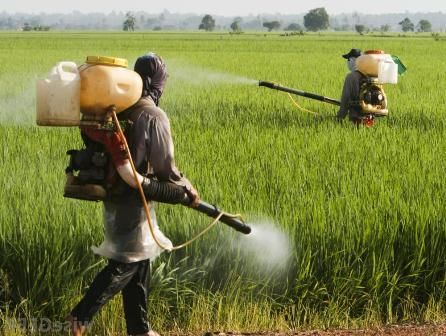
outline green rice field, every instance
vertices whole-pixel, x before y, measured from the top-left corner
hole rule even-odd
[[[398,323],[443,323],[446,315],[446,128],[446,104],[445,41],[422,35],[380,37],[325,33],[297,36],[257,33],[234,35],[219,33],[49,33],[0,32],[0,335],[24,335],[28,332],[61,335],[64,318],[105,263],[89,249],[103,240],[102,204],[68,199],[62,197],[69,149],[82,146],[78,128],[48,128],[35,126],[35,80],[44,78],[53,65],[64,60],[82,64],[88,54],[127,58],[131,67],[138,56],[153,50],[165,59],[170,75],[161,105],[171,120],[177,165],[194,184],[203,199],[231,212],[241,212],[246,220],[266,236],[256,243],[221,224],[184,250],[164,254],[152,263],[151,291],[149,297],[149,321],[158,332],[249,331],[293,331],[311,328],[351,328]],[[347,67],[341,56],[352,48],[381,49],[400,57],[408,69],[397,85],[386,85],[390,115],[377,121],[373,128],[358,128],[348,122],[336,122],[336,107],[300,97],[294,98],[302,107],[317,112],[317,116],[297,109],[286,94],[257,86],[255,80],[265,80],[339,99]],[[157,214],[161,229],[178,245],[208,226],[210,219],[188,208],[159,204]],[[95,317],[91,335],[124,335],[125,327],[120,297],[116,297]],[[42,320],[51,327],[48,333],[41,329]]]

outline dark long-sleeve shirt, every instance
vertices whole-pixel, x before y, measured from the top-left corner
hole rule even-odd
[[[150,97],[140,98],[137,103],[123,113],[133,124],[126,136],[137,171],[141,174],[153,174],[161,180],[168,180],[179,185],[190,186],[190,182],[181,174],[174,162],[174,148],[171,133],[169,120],[163,110],[157,107]],[[94,249],[95,253],[117,261],[129,263],[147,259],[153,259],[162,252],[153,239],[148,227],[148,223],[143,205],[137,190],[123,184],[124,191],[104,202],[105,232],[105,240],[99,247]],[[158,228],[153,202],[149,202],[151,221],[156,227],[156,235],[163,245],[171,247],[171,243]]]
[[[340,109],[339,110],[337,116],[340,119],[344,119],[348,114],[350,120],[354,120],[360,118],[360,110],[359,106],[355,105],[354,103],[359,101],[360,89],[364,76],[358,71],[352,71],[346,76],[342,92]]]

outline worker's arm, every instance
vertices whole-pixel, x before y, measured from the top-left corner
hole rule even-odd
[[[351,89],[352,83],[351,78],[351,74],[350,74],[346,76],[343,87],[340,107],[338,112],[337,117],[339,120],[343,119],[347,116],[351,99]]]
[[[149,123],[147,131],[148,136],[147,141],[147,147],[149,151],[148,158],[150,165],[153,169],[154,175],[161,181],[168,181],[177,185],[185,188],[186,192],[192,201],[192,206],[198,204],[199,198],[198,193],[187,178],[179,171],[175,164],[174,157],[174,147],[171,134],[170,123],[163,111],[152,118]]]

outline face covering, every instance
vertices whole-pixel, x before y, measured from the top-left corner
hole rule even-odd
[[[356,69],[356,58],[349,58],[347,62],[348,69],[351,71],[355,71]]]
[[[158,56],[152,53],[147,54],[138,58],[135,64],[134,70],[139,73],[143,81],[143,91],[142,96],[150,96],[154,101],[157,106],[159,104],[159,100],[163,92],[164,88],[167,78],[167,71],[166,66],[162,59]]]

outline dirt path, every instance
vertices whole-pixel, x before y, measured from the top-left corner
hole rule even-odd
[[[261,333],[234,333],[210,332],[204,333],[204,336],[379,336],[383,335],[388,336],[446,336],[446,324],[442,325],[432,326],[431,325],[425,326],[415,326],[411,325],[405,326],[392,326],[373,329],[355,330],[330,330],[322,331],[318,330],[292,333],[269,332]]]

